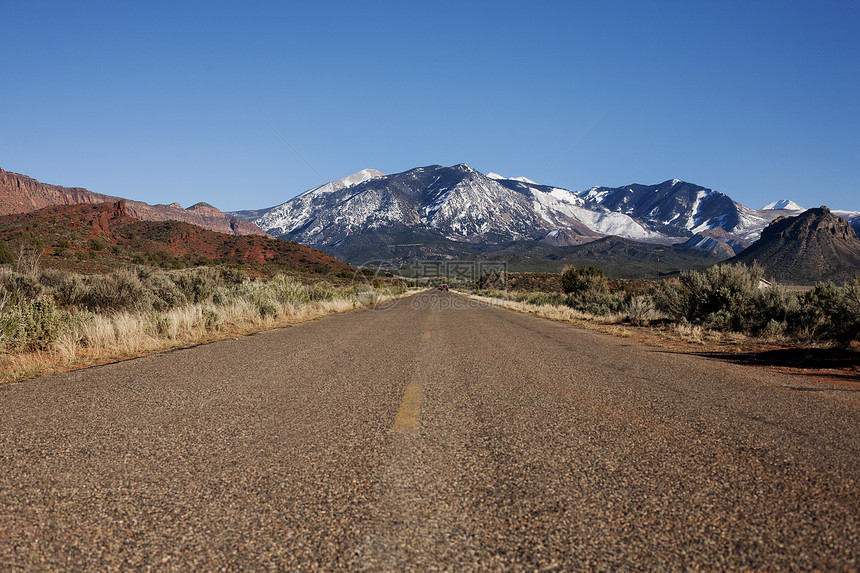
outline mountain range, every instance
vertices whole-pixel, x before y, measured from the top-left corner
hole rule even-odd
[[[495,173],[483,174],[463,163],[451,167],[425,166],[389,176],[369,168],[341,180],[329,182],[272,208],[225,213],[203,202],[183,210],[178,204],[156,205],[123,200],[82,189],[43,184],[29,177],[0,170],[0,213],[12,244],[68,218],[89,217],[74,206],[121,205],[120,216],[112,217],[110,228],[96,229],[104,214],[83,225],[97,236],[113,237],[124,250],[161,252],[171,257],[195,258],[256,263],[292,260],[295,248],[288,252],[275,247],[284,241],[244,242],[199,234],[200,227],[231,235],[269,235],[315,247],[344,261],[360,264],[377,259],[399,267],[427,259],[506,261],[511,270],[557,270],[565,264],[594,264],[619,277],[643,278],[708,266],[720,261],[760,262],[772,277],[785,282],[805,282],[853,277],[860,272],[860,213],[823,208],[806,210],[788,198],[774,201],[759,210],[748,208],[720,192],[676,179],[653,185],[631,185],[615,188],[597,187],[577,192],[541,184],[524,177],[507,178]],[[50,238],[60,251],[93,255],[86,238],[80,245],[66,235]],[[308,252],[299,255],[298,263],[331,268],[338,266]],[[119,223],[134,235],[124,238],[110,234]],[[185,251],[182,243],[188,241],[198,244]]]
[[[540,184],[524,177],[507,178],[495,173],[483,174],[463,163],[449,167],[433,165],[390,175],[367,169],[344,179],[309,190],[291,200],[271,208],[230,213],[238,218],[250,221],[272,235],[310,245],[356,264],[376,257],[400,263],[420,258],[492,257],[492,253],[515,255],[538,249],[550,260],[568,261],[560,249],[582,245],[611,235],[639,242],[639,248],[652,254],[659,245],[702,251],[709,257],[726,258],[735,256],[758,239],[763,229],[773,220],[802,212],[802,208],[791,200],[778,200],[757,210],[738,203],[724,193],[675,179],[655,185],[630,185],[616,188],[596,187],[578,192]],[[860,226],[860,213],[836,212],[852,219],[854,226]]]

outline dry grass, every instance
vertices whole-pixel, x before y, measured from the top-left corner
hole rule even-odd
[[[499,298],[463,293],[473,298],[496,306],[553,320],[570,323],[579,327],[597,331],[623,338],[637,338],[647,344],[654,346],[663,346],[668,342],[679,342],[698,345],[713,344],[738,346],[749,342],[749,337],[739,333],[715,331],[687,323],[677,323],[668,327],[650,327],[650,321],[627,323],[628,314],[618,313],[599,316],[562,306],[548,305],[538,305]],[[661,318],[654,313],[654,318]]]
[[[373,291],[346,293],[325,300],[300,302],[295,300],[267,300],[269,312],[262,314],[259,306],[247,297],[234,297],[222,304],[193,304],[171,309],[163,313],[126,311],[109,314],[95,314],[76,324],[62,335],[47,350],[12,353],[0,353],[0,383],[16,381],[52,373],[140,356],[150,353],[175,349],[281,327],[333,314],[345,312],[409,295],[411,291],[398,294],[383,294]]]
[[[683,341],[703,344],[705,339],[705,330],[700,326],[687,323],[679,323],[675,325],[674,330]]]
[[[531,303],[514,301],[492,297],[488,297],[477,295],[467,295],[472,298],[515,311],[534,314],[543,318],[567,322],[586,323],[595,323],[607,325],[620,323],[626,318],[626,314],[620,314],[616,313],[602,316],[598,316],[568,307],[549,304],[536,305]]]

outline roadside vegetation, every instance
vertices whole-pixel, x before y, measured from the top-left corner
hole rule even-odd
[[[499,300],[506,306],[521,305],[519,309],[562,320],[581,320],[610,324],[654,327],[672,331],[683,339],[698,342],[708,339],[722,340],[742,335],[773,343],[811,343],[856,347],[860,334],[860,278],[844,284],[821,283],[804,292],[763,283],[761,267],[740,265],[719,265],[700,271],[687,271],[677,277],[660,282],[611,280],[594,267],[572,267],[564,270],[556,281],[545,281],[559,288],[549,292],[526,290],[501,290],[505,277],[484,276],[473,294]]]
[[[282,326],[302,320],[370,305],[406,292],[406,287],[396,281],[381,281],[373,276],[340,272],[323,281],[316,275],[312,284],[301,274],[251,278],[241,269],[228,266],[211,266],[180,270],[166,270],[143,266],[120,269],[107,274],[79,274],[68,270],[40,269],[37,260],[22,257],[14,264],[0,265],[0,382],[7,382],[67,368],[118,359]]]

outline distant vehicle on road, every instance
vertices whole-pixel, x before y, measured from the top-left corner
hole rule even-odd
[[[447,291],[449,290],[449,286],[447,284],[443,284],[438,288],[442,291]]]

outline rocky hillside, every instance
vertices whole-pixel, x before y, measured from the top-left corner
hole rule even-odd
[[[25,213],[53,205],[62,205],[88,203],[99,203],[117,199],[112,197],[95,193],[83,188],[71,188],[54,185],[45,184],[27,176],[6,171],[0,168],[0,215],[6,215],[16,213]]]
[[[92,192],[82,188],[69,188],[40,182],[30,177],[0,169],[0,215],[29,212],[46,207],[56,205],[88,204],[119,201],[120,198]],[[216,208],[203,202],[185,209],[175,202],[169,205],[150,205],[143,202],[127,200],[126,204],[129,214],[139,219],[151,221],[164,221],[171,220],[187,222],[217,232],[237,235],[256,234],[260,235],[265,234],[257,225],[225,214]]]
[[[0,238],[6,251],[16,255],[24,251],[37,251],[44,266],[70,268],[83,271],[98,271],[129,263],[171,267],[218,263],[257,265],[280,265],[294,270],[324,273],[350,270],[348,265],[326,254],[306,246],[261,235],[240,235],[220,233],[181,221],[146,221],[136,218],[125,200],[114,202],[51,206],[27,213],[0,216]]]
[[[808,210],[796,216],[778,218],[762,231],[761,238],[728,262],[759,263],[765,270],[765,275],[787,284],[812,284],[822,281],[845,281],[860,276],[860,241],[851,225],[844,219],[835,215],[826,207]]]

